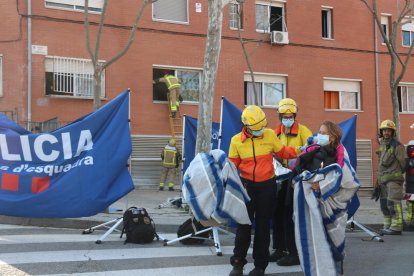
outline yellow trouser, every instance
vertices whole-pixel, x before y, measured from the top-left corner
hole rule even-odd
[[[179,90],[177,89],[173,89],[169,91],[169,97],[170,107],[172,112],[177,112],[177,111],[179,107],[179,101],[177,101],[179,94]]]
[[[174,182],[175,184],[177,173],[176,175],[177,169],[178,168],[169,168],[163,167],[160,183],[160,187],[164,187],[164,184],[169,174],[170,183],[169,181],[169,187],[175,188],[174,187]]]

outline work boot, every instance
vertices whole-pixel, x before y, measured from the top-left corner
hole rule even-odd
[[[400,231],[389,229],[382,229],[381,232],[382,235],[401,235],[402,233],[402,231]]]
[[[233,266],[233,268],[229,275],[230,276],[243,276],[243,267],[241,266],[235,265],[237,266]]]
[[[165,188],[160,186],[159,189],[159,191],[163,191],[164,189]]]
[[[264,269],[256,267],[254,269],[249,272],[248,276],[260,276],[264,275]]]
[[[280,250],[276,249],[269,257],[269,262],[276,262],[283,257],[286,256],[285,252],[282,250]]]
[[[294,255],[288,254],[290,255],[287,255],[278,260],[277,263],[280,266],[290,266],[299,265],[300,263],[300,261],[298,255]]]
[[[174,187],[169,187],[168,190],[170,191],[174,191],[175,190]]]

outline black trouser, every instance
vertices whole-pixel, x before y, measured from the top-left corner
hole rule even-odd
[[[276,186],[275,180],[274,178],[263,182],[255,182],[242,180],[252,201],[246,204],[250,220],[255,223],[255,229],[253,249],[254,266],[259,268],[266,269],[269,261],[270,229],[270,222],[273,216],[274,207],[276,202]],[[244,266],[247,262],[246,257],[251,241],[251,225],[238,225],[235,241],[234,255],[230,259],[231,264]]]
[[[273,249],[277,250],[288,251],[289,254],[296,255],[298,254],[296,247],[294,230],[295,232],[293,217],[293,194],[294,190],[289,181],[287,180],[280,184],[281,188],[277,193],[277,201],[276,208],[274,213],[273,222]]]

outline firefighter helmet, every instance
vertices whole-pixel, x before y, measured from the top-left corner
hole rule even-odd
[[[176,140],[172,138],[171,138],[168,143],[169,146],[175,146],[176,144]]]
[[[384,129],[389,129],[393,130],[393,136],[397,135],[396,134],[396,127],[394,122],[390,120],[385,120],[380,124],[379,137],[382,138],[383,136],[383,134],[382,133]]]
[[[383,120],[385,121],[381,122],[380,126],[380,130],[387,129],[391,129],[395,131],[396,131],[396,127],[394,122],[390,120]]]
[[[262,109],[259,107],[255,105],[248,105],[243,111],[241,116],[241,120],[244,125],[248,128],[253,131],[261,130],[262,128],[266,127],[267,123],[266,116]]]
[[[285,98],[281,100],[280,101],[278,105],[278,113],[283,114],[296,114],[297,112],[297,105],[295,101],[293,99],[289,98]]]

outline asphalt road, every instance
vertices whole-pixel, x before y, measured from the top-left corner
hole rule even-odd
[[[220,234],[223,256],[217,256],[212,241],[206,241],[203,245],[195,246],[186,246],[177,241],[165,247],[163,242],[157,241],[147,245],[123,244],[124,238],[120,239],[119,234],[114,232],[100,244],[94,243],[105,231],[99,231],[86,235],[82,235],[80,229],[61,229],[26,226],[4,225],[0,224],[0,275],[109,275],[113,276],[126,275],[141,275],[146,276],[167,275],[227,275],[231,269],[229,260],[233,247],[233,237],[225,234]],[[414,232],[404,232],[402,236],[384,236],[384,242],[371,241],[369,235],[362,231],[347,232],[346,248],[347,254],[345,261],[345,275],[399,275],[403,276],[413,275],[414,269],[413,255],[414,251]],[[287,267],[280,267],[272,262],[266,271],[267,275],[303,275],[299,266]],[[160,233],[163,237],[171,240],[176,238],[176,233]],[[253,267],[250,262],[246,267],[246,273]]]

